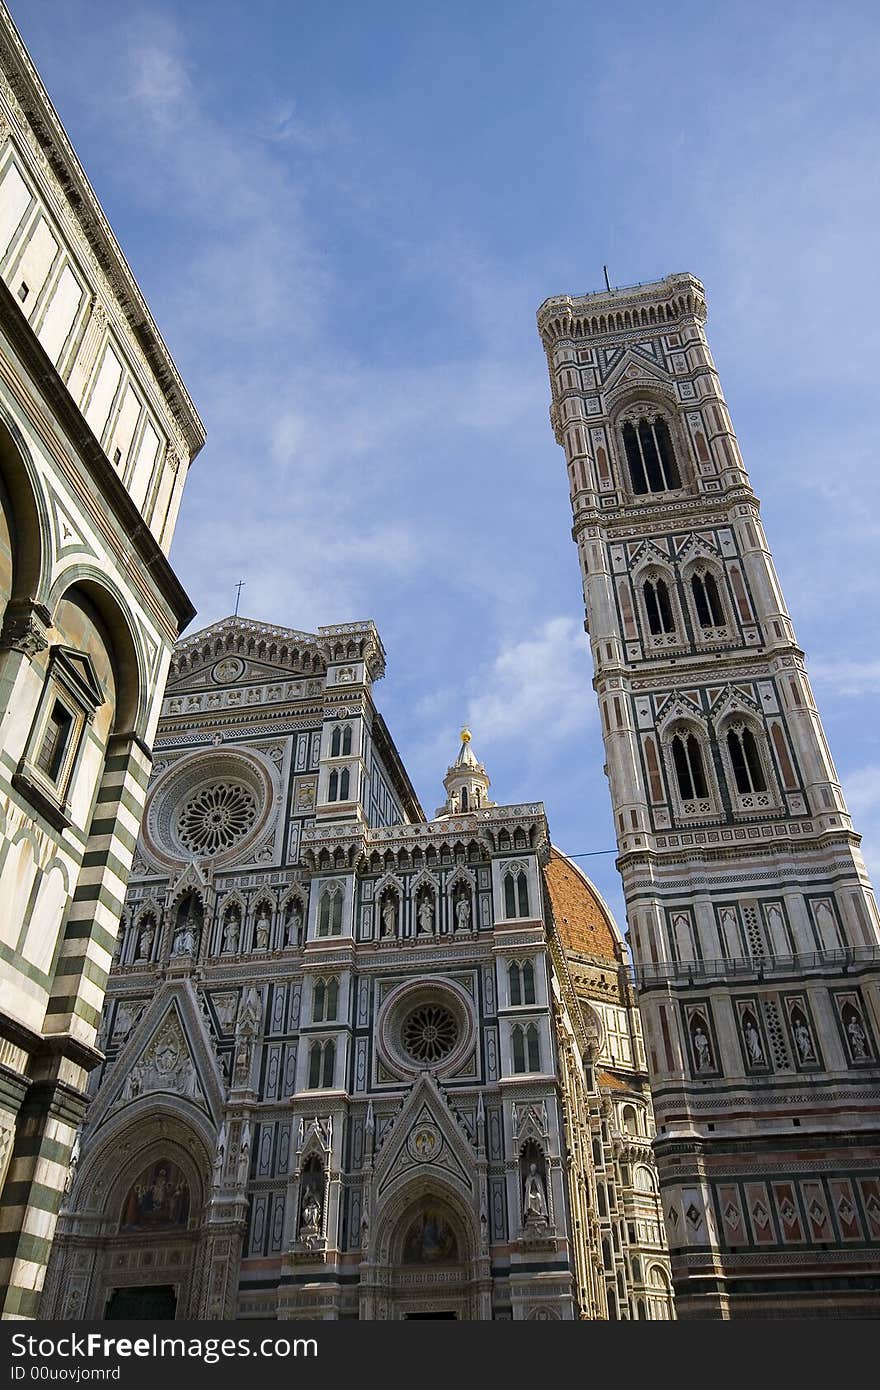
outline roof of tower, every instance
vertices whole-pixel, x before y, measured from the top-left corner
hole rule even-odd
[[[559,935],[564,949],[576,954],[618,960],[618,949],[624,939],[611,913],[595,886],[576,864],[555,847],[551,847],[550,859],[544,870],[544,874]]]
[[[461,748],[453,766],[464,766],[481,767],[471,747],[471,740],[472,736],[470,730],[466,727],[461,730]]]

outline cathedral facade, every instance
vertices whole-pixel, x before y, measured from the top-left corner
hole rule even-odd
[[[99,1060],[95,1040],[151,764],[151,747],[173,644],[195,612],[167,560],[189,465],[205,441],[202,424],[7,9],[0,2],[0,970],[0,1195],[0,1316],[35,1317],[75,1131],[85,1110],[87,1075]]]
[[[824,732],[705,335],[706,302],[702,284],[686,273],[638,287],[547,300],[537,315],[552,387],[551,421],[566,459],[618,844],[658,1133],[655,1145],[680,1316],[876,1315],[880,1302],[877,1262],[880,1239],[880,926],[873,893]]]
[[[496,805],[467,731],[445,779],[445,801],[426,819],[372,695],[385,655],[371,622],[324,628],[312,635],[232,617],[178,644],[154,748],[155,762],[100,1033],[104,1060],[77,1147],[40,1313],[51,1318],[659,1319],[674,1316],[639,1017],[621,934],[588,879],[551,845],[543,804]]]

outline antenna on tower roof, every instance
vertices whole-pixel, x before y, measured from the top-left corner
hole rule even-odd
[[[607,291],[611,291],[612,287],[609,280],[607,265],[603,265],[603,270],[605,281]]]

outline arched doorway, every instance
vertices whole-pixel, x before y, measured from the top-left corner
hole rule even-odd
[[[463,1200],[437,1187],[423,1188],[400,1196],[386,1212],[378,1243],[381,1266],[376,1271],[384,1296],[380,1296],[374,1316],[397,1320],[475,1320],[492,1315],[480,1299],[474,1219]]]

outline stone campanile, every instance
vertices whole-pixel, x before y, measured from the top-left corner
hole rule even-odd
[[[831,756],[705,335],[704,286],[690,274],[675,274],[655,283],[544,302],[537,315],[552,387],[551,422],[566,458],[618,845],[657,1124],[656,1148],[679,1316],[876,1316],[880,1303],[877,1250],[880,1239],[880,925],[875,901]]]

